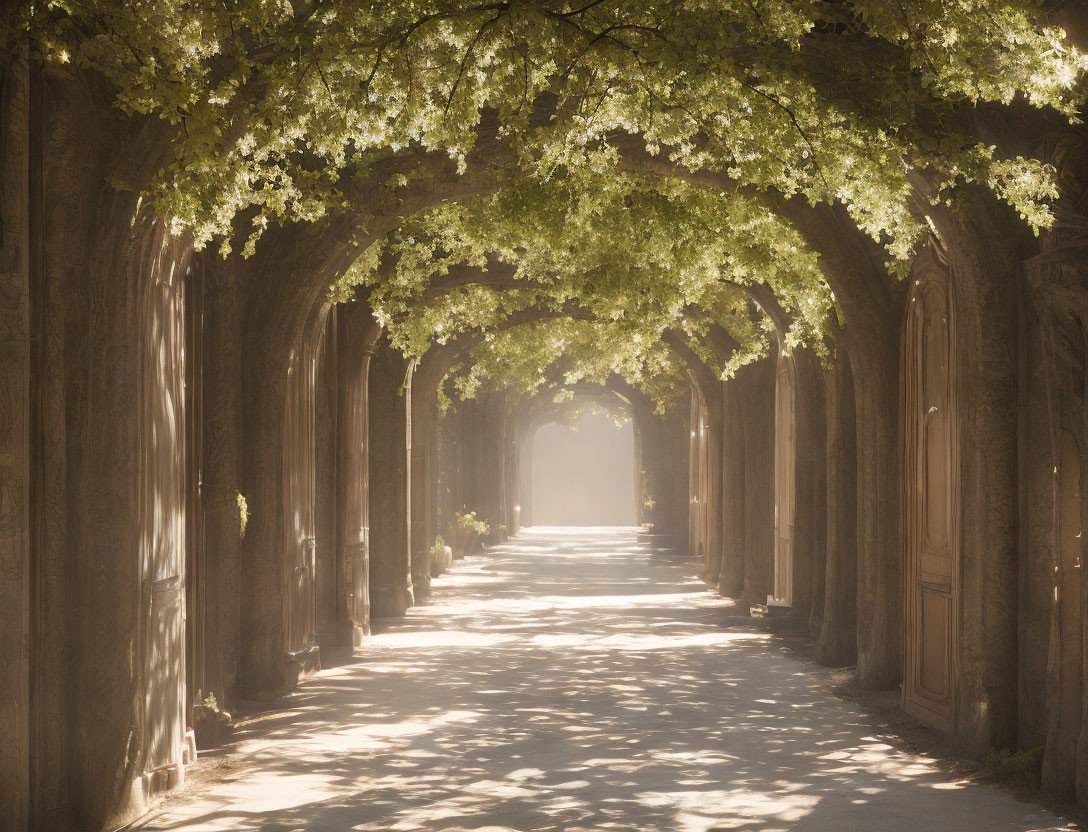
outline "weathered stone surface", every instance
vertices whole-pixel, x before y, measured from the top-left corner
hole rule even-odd
[[[0,657],[0,809],[0,817],[8,817],[16,828],[27,824],[30,813],[29,759],[31,743],[31,664],[30,645],[32,637],[31,484],[30,344],[31,340],[30,292],[31,207],[28,190],[32,171],[29,44],[22,42],[16,52],[6,57],[0,73],[0,250]]]
[[[407,435],[411,404],[407,395],[408,363],[399,353],[382,344],[372,359],[369,375],[370,427],[369,458],[370,482],[370,602],[372,615],[378,619],[403,615],[413,602],[411,572],[409,499],[410,485],[409,449]]]

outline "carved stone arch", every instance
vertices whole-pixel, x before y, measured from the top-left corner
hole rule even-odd
[[[955,328],[951,272],[931,249],[917,260],[912,272],[904,339],[904,494],[906,545],[906,642],[903,692],[904,709],[918,718],[945,731],[954,730],[959,679],[960,627],[959,622],[960,592],[957,419],[957,396],[953,356]]]

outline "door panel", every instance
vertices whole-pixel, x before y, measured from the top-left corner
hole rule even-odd
[[[920,589],[921,609],[921,623],[920,630],[925,647],[920,654],[916,693],[938,703],[946,699],[949,691],[949,650],[948,637],[951,621],[951,599],[949,594],[923,585]]]
[[[906,505],[907,566],[906,571],[907,646],[905,652],[904,709],[941,730],[951,731],[954,725],[958,644],[958,545],[956,479],[955,392],[951,360],[953,353],[953,323],[950,274],[944,266],[929,258],[917,265],[908,310],[905,345]]]

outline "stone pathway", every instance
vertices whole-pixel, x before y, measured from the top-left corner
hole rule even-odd
[[[436,581],[433,598],[369,640],[352,662],[307,680],[281,709],[244,721],[234,746],[221,758],[204,761],[201,780],[169,799],[140,828],[148,830],[401,830],[701,832],[712,830],[872,830],[1020,832],[1061,828],[1058,818],[997,789],[951,780],[925,759],[895,750],[879,739],[863,713],[828,693],[828,675],[760,634],[722,627],[729,603],[703,590],[689,565],[655,559],[637,546],[631,530],[538,529],[523,533],[517,541],[457,563],[452,573]]]

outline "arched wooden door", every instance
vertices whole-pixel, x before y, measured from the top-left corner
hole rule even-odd
[[[956,390],[952,361],[954,346],[954,321],[949,270],[935,259],[927,259],[915,267],[907,316],[905,351],[906,481],[905,485],[907,561],[906,578],[906,642],[903,693],[905,711],[942,730],[951,731],[954,725],[959,653],[959,578],[956,411]]]
[[[777,363],[775,398],[775,522],[774,557],[774,602],[793,605],[793,558],[796,492],[796,455],[795,368],[793,358],[780,351]]]

